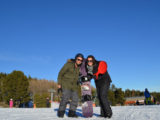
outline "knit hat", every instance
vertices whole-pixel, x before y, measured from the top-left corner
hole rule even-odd
[[[79,53],[77,55],[76,53],[75,59],[78,59],[76,58],[81,57],[83,60],[84,58],[83,54]]]

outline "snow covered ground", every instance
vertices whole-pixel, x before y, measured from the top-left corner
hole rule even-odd
[[[57,117],[58,104],[55,104],[54,108],[35,108],[37,109],[30,108],[32,109],[26,108],[0,108],[0,120],[57,120],[62,119]],[[150,106],[122,106],[112,107],[113,113],[113,117],[109,120],[160,120],[160,105],[154,105]],[[94,107],[94,113],[92,118],[84,118],[82,115],[81,107],[78,107],[77,112],[78,116],[77,120],[85,119],[90,120],[102,120],[105,118],[99,118],[100,108],[98,107]],[[68,118],[66,114],[68,114],[68,109],[67,107],[66,113],[63,119],[67,120],[70,120],[71,118]],[[72,118],[74,120],[77,118]]]

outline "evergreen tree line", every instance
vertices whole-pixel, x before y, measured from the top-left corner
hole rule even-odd
[[[114,84],[112,84],[110,88],[108,93],[109,95],[109,100],[111,101],[111,105],[124,105],[125,101],[126,98],[129,97],[140,97],[144,96],[144,91],[135,90],[133,89],[134,90],[127,89],[124,91],[120,88],[116,88]],[[160,92],[151,92],[150,94],[155,98],[157,102],[160,102]]]
[[[2,103],[9,104],[10,99],[13,99],[14,105],[15,107],[19,107],[21,103],[22,105],[23,103],[24,107],[27,107],[27,103],[30,101],[34,101],[34,104],[36,104],[36,107],[46,107],[46,98],[50,98],[50,94],[48,91],[49,89],[53,89],[57,90],[57,84],[53,81],[44,80],[39,80],[35,78],[28,77],[21,71],[13,71],[12,73],[8,74],[4,73],[0,73],[0,102]]]
[[[49,98],[50,100],[50,94],[48,90],[50,89],[54,89],[55,91],[53,98],[54,101],[60,101],[61,97],[61,93],[58,93],[57,87],[57,83],[53,81],[50,81],[43,79],[40,80],[36,78],[32,78],[31,76],[27,77],[22,71],[14,71],[9,74],[4,73],[0,73],[0,102],[2,102],[8,104],[9,104],[10,99],[12,98],[14,102],[14,106],[16,106],[18,107],[20,103],[26,103],[29,101],[33,101],[37,108],[38,107],[46,107],[46,98]],[[113,84],[112,84],[108,92],[108,96],[110,101],[113,106],[118,104],[120,105],[124,105],[125,99],[127,97],[133,97],[140,96],[144,96],[144,91],[135,90],[131,90],[127,89],[124,91],[120,88],[115,88],[117,87]],[[98,102],[96,91],[96,88],[92,87],[92,91],[93,101],[97,104],[95,105],[99,105]],[[159,101],[160,103],[160,93],[156,92],[154,92],[150,94],[155,97],[157,101]],[[79,96],[81,100],[81,89],[79,89]]]
[[[12,98],[14,100],[21,100],[21,102],[25,102],[29,101],[29,90],[28,92],[29,83],[28,79],[24,74],[23,72],[19,71],[13,71],[12,73],[8,74],[0,73],[0,101],[4,101],[5,103],[9,103],[10,99]]]

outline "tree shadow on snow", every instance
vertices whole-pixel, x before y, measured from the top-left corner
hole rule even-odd
[[[76,114],[80,117],[81,117],[85,118],[82,113],[82,110],[81,109],[77,109],[76,112]],[[69,109],[67,108],[65,112],[66,115],[68,116]],[[97,117],[101,115],[99,114],[93,113],[94,114],[92,115]],[[58,108],[57,108],[55,109],[53,110],[57,112],[58,112]]]

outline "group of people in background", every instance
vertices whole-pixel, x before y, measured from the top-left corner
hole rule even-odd
[[[90,80],[93,79],[95,80],[95,83],[98,97],[100,105],[101,110],[100,115],[100,117],[109,118],[113,117],[112,116],[112,110],[110,106],[110,102],[108,100],[108,91],[110,86],[111,80],[107,70],[107,63],[104,61],[97,61],[93,55],[89,55],[85,60],[84,55],[79,53],[79,54],[76,55],[74,59],[71,59],[67,61],[67,62],[62,68],[59,73],[58,78],[58,88],[61,89],[62,89],[62,98],[60,102],[58,113],[57,112],[58,117],[59,117],[63,118],[65,113],[66,107],[67,104],[70,99],[70,106],[69,110],[68,117],[78,117],[76,113],[76,111],[78,104],[79,99],[78,96],[78,90],[79,86],[78,81],[79,77],[83,74],[84,70],[82,67],[82,64],[85,64],[85,71],[87,72],[87,76]]]
[[[23,103],[19,100],[14,100],[11,98],[9,102],[9,107],[12,108],[14,107],[19,108],[33,108],[34,106],[33,107],[33,102],[31,98],[28,102],[23,102]]]

